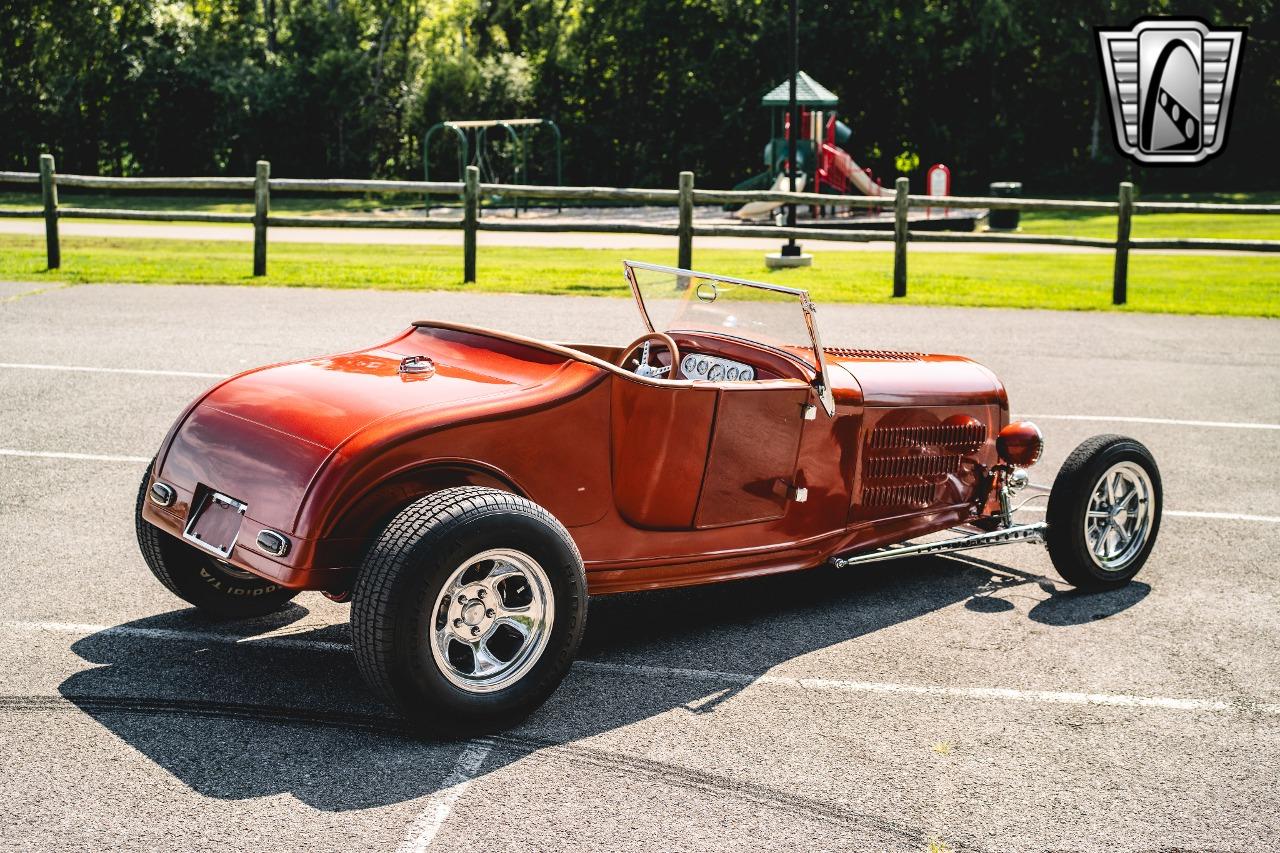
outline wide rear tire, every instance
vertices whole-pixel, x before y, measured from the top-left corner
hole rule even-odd
[[[240,619],[260,616],[277,611],[296,596],[297,592],[233,567],[155,527],[143,518],[142,511],[146,499],[150,468],[144,474],[135,503],[135,528],[138,544],[145,562],[157,579],[175,595],[213,617],[223,619]]]
[[[545,701],[566,675],[581,641],[587,610],[587,584],[581,557],[567,531],[548,511],[517,495],[480,486],[445,489],[411,503],[388,524],[361,566],[352,597],[352,635],[357,664],[370,687],[419,729],[432,734],[459,735],[495,731],[514,725]]]
[[[1162,483],[1157,465],[1148,448],[1134,439],[1117,435],[1098,435],[1085,440],[1067,457],[1050,491],[1047,513],[1047,545],[1054,566],[1065,581],[1082,590],[1114,589],[1129,582],[1144,565],[1156,541],[1162,514]]]

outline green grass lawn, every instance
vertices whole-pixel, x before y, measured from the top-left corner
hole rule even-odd
[[[619,263],[623,257],[673,264],[673,251],[480,247],[477,284],[461,284],[461,248],[428,246],[368,246],[280,243],[270,245],[268,277],[252,278],[249,243],[63,237],[61,271],[46,272],[43,238],[5,235],[0,236],[0,280],[79,283],[102,282],[178,283],[394,289],[432,289],[584,295],[626,296]],[[900,303],[1110,311],[1112,259],[1108,254],[915,253],[909,256],[909,296]],[[1130,257],[1129,304],[1122,310],[1280,317],[1280,257],[1135,254]],[[817,302],[891,302],[892,252],[822,252],[811,269],[766,272],[759,251],[697,250],[693,258],[697,268],[807,288]]]

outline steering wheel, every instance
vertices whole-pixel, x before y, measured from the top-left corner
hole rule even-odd
[[[617,363],[619,367],[629,370],[640,376],[656,378],[668,373],[681,361],[677,345],[671,336],[663,332],[650,332],[640,336],[623,350]],[[660,366],[650,363],[651,345],[655,342],[669,350],[671,360],[669,366]]]

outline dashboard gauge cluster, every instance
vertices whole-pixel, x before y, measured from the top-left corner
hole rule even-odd
[[[727,359],[708,355],[689,353],[681,359],[681,371],[685,379],[717,381],[752,381],[755,377],[755,371],[751,366]]]

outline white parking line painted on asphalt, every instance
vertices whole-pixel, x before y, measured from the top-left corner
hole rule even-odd
[[[1236,520],[1269,523],[1280,523],[1280,517],[1208,511],[1192,511],[1168,510],[1163,514],[1175,517],[1213,519],[1220,520]]]
[[[109,637],[134,638],[204,643],[241,644],[282,648],[347,653],[351,652],[351,644],[311,639],[302,639],[280,634],[269,634],[246,637],[217,632],[129,626],[110,626],[80,623],[12,621],[0,623],[4,627],[19,631],[80,635],[105,635]]]
[[[1003,688],[967,687],[858,681],[852,680],[744,673],[579,660],[573,666],[584,670],[635,676],[685,679],[743,686],[762,685],[821,692],[949,698],[994,701],[1016,701],[1045,704],[1088,705],[1215,713],[1238,711],[1280,716],[1280,703],[1269,703],[1197,698],[1156,697],[1131,694],[1113,694]],[[210,642],[250,646],[267,646],[350,653],[350,646],[343,643],[268,635],[260,639],[203,631],[31,621],[0,621],[0,628],[18,632],[131,637],[192,642]]]
[[[68,452],[42,451],[30,451],[4,448],[0,448],[0,456],[77,460],[90,461],[136,463],[146,463],[151,461],[150,457],[115,455],[91,454]]]
[[[477,739],[467,743],[450,773],[443,781],[439,790],[430,795],[426,807],[410,826],[403,841],[397,853],[420,853],[427,850],[443,825],[456,802],[476,776],[494,746],[493,740]]]
[[[1037,419],[1097,422],[1136,423],[1181,426],[1239,429],[1280,430],[1280,424],[1273,424],[1250,422],[1226,422],[1126,416],[1081,415],[1029,414],[1018,414],[1017,419]]]
[[[1244,521],[1266,523],[1280,523],[1280,516],[1271,516],[1209,511],[1194,511],[1166,510],[1162,511],[1162,515],[1172,517],[1208,519],[1217,520]],[[1037,505],[1030,505],[1023,507],[1019,507],[1016,511],[1042,514],[1046,512],[1046,507]]]
[[[961,687],[873,682],[820,678],[741,674],[737,673],[591,661],[577,661],[574,665],[593,670],[660,677],[675,677],[721,683],[762,684],[814,691],[903,695],[990,700],[1005,700],[1055,704],[1150,708],[1185,711],[1224,712],[1233,710],[1250,711],[1280,716],[1280,704],[1243,702],[1209,699],[1158,697],[1124,694],[1108,694],[1003,688]]]
[[[8,363],[0,362],[0,368],[32,370],[78,372],[104,373],[134,375],[168,376],[218,379],[225,378],[227,374],[203,372],[151,369],[100,367],[94,366],[58,365],[27,363]]]

